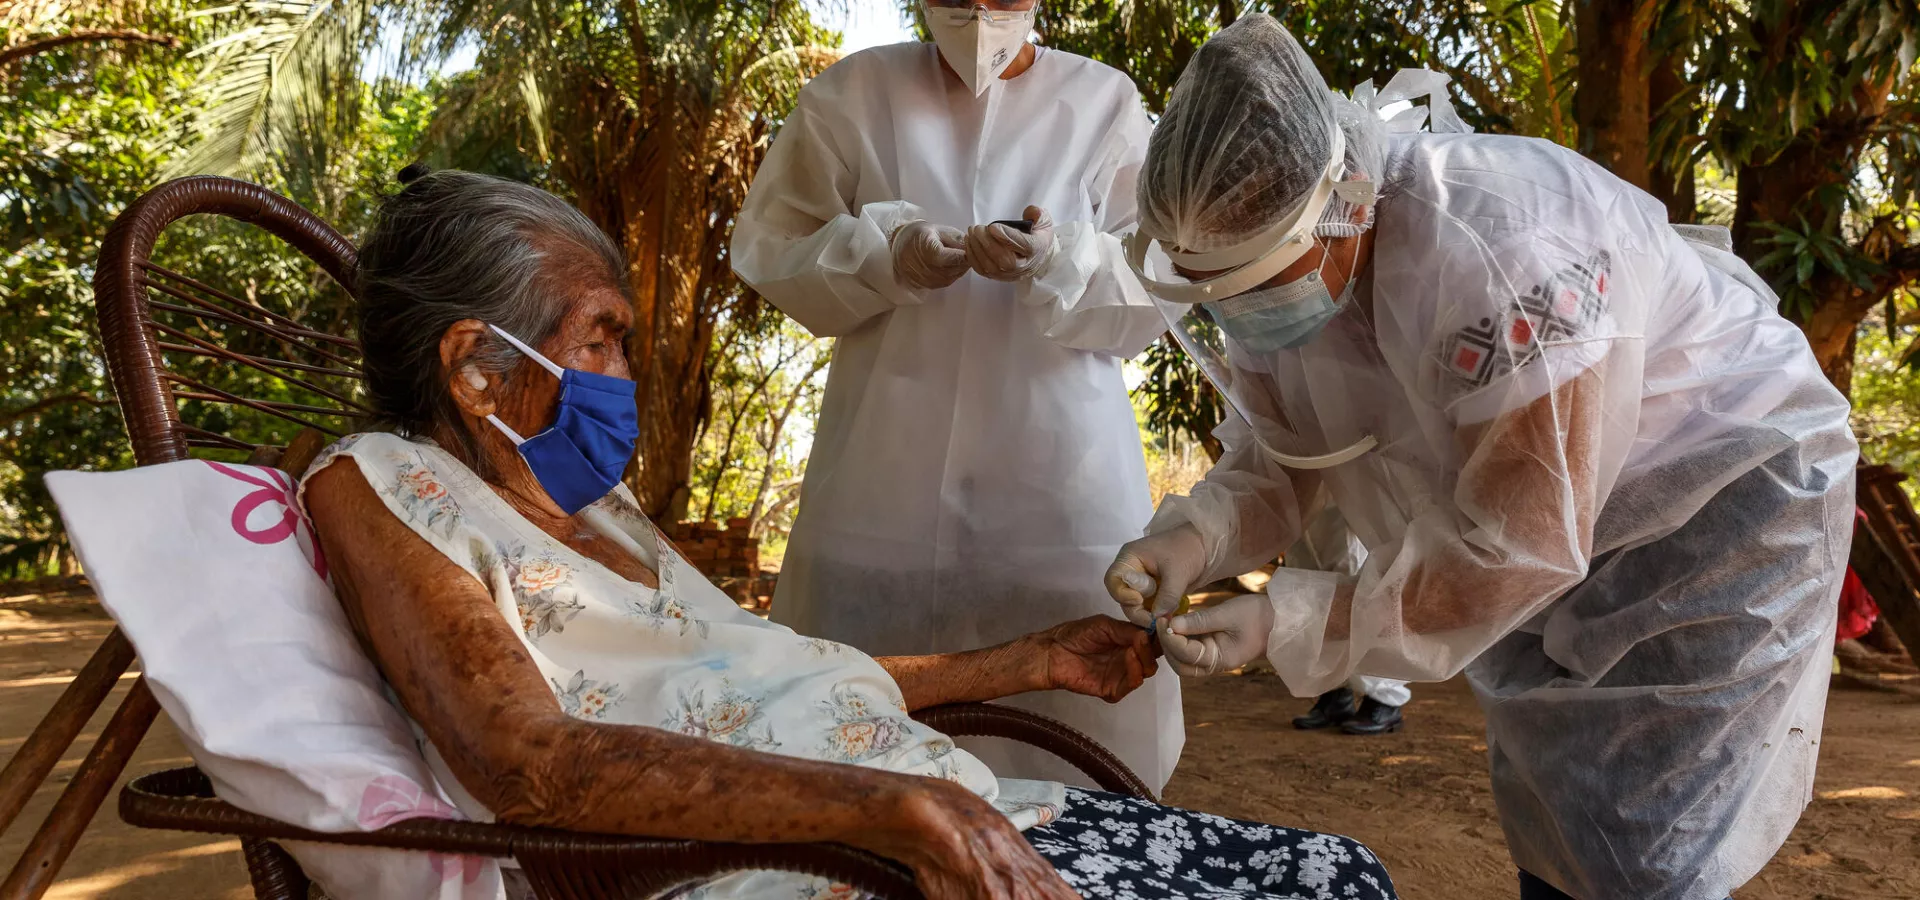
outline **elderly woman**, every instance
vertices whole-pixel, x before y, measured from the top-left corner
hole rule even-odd
[[[904,862],[931,898],[1167,897],[1390,897],[1393,889],[1376,859],[1352,840],[1188,813],[1126,798],[997,780],[982,764],[906,714],[921,707],[1058,688],[1116,701],[1140,685],[1156,664],[1144,631],[1114,619],[1086,618],[985,650],[877,660],[838,644],[808,639],[742,611],[692,569],[641,514],[618,478],[633,449],[636,416],[626,354],[632,310],[621,253],[585,218],[546,192],[480,175],[408,169],[359,258],[360,328],[370,400],[393,432],[353,435],[313,464],[302,489],[351,621],[418,727],[439,786],[471,816],[584,831],[737,842],[842,842]],[[806,898],[829,889],[813,878],[777,873],[739,873],[705,887],[708,897]]]

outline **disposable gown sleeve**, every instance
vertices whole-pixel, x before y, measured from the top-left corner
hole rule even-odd
[[[1592,559],[1596,522],[1636,440],[1644,369],[1644,323],[1651,307],[1687,305],[1708,288],[1701,261],[1634,192],[1626,192],[1594,221],[1533,233],[1482,258],[1498,291],[1468,290],[1443,267],[1429,267],[1452,298],[1417,329],[1426,333],[1421,362],[1419,387],[1441,411],[1433,439],[1455,461],[1426,495],[1394,498],[1413,515],[1396,537],[1370,549],[1357,578],[1282,569],[1268,585],[1277,621],[1269,637],[1268,656],[1296,696],[1311,696],[1337,686],[1355,672],[1421,682],[1445,680],[1511,631],[1529,629],[1545,607],[1585,578]],[[1492,366],[1466,350],[1483,347],[1489,324],[1496,330]]]
[[[904,201],[875,202],[853,207],[857,177],[840,142],[858,140],[858,131],[831,113],[832,99],[802,95],[801,101],[782,126],[753,183],[734,230],[730,250],[733,268],[740,278],[818,337],[847,335],[868,320],[901,306],[921,303],[919,292],[900,283],[894,276],[889,239],[898,226],[925,217],[923,209]]]
[[[1322,490],[1303,512],[1305,517],[1300,538],[1286,549],[1283,562],[1288,568],[1328,572],[1357,576],[1366,552],[1353,533],[1338,507],[1328,502],[1326,491]]]
[[[1103,160],[1088,184],[1094,203],[1094,221],[1071,221],[1055,228],[1056,249],[1052,260],[1040,274],[1016,287],[1017,300],[1031,311],[1046,338],[1063,347],[1127,358],[1137,355],[1164,331],[1167,325],[1126,263],[1119,236],[1137,225],[1136,185],[1143,161],[1150,126],[1137,94],[1130,90],[1106,139]]]
[[[1184,495],[1167,494],[1146,529],[1152,535],[1190,524],[1198,531],[1208,555],[1207,565],[1199,579],[1200,584],[1247,573],[1273,561],[1302,535],[1304,497],[1313,497],[1320,481],[1312,472],[1286,471],[1260,452],[1249,427],[1232,412],[1213,433],[1223,445],[1223,454],[1201,482]]]

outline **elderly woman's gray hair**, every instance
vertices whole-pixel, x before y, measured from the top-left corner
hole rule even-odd
[[[554,334],[571,301],[583,288],[610,286],[628,294],[625,262],[619,248],[583,214],[544,190],[498,178],[455,170],[428,171],[416,164],[399,174],[404,188],[382,201],[375,225],[361,247],[356,275],[359,298],[359,331],[370,403],[382,423],[407,436],[426,436],[445,425],[464,442],[471,441],[452,404],[439,351],[440,338],[453,324],[470,318],[495,325],[536,346]],[[522,357],[490,331],[475,353],[457,364],[511,379]]]

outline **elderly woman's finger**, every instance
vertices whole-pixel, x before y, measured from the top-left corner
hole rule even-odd
[[[1160,646],[1151,634],[1141,631],[1138,639],[1132,649],[1133,654],[1139,659],[1145,672],[1150,676],[1157,668],[1157,660],[1161,653]]]
[[[1124,675],[1118,690],[1109,692],[1109,696],[1105,698],[1109,703],[1115,703],[1130,694],[1142,684],[1145,678],[1139,658],[1131,653],[1125,653],[1122,658],[1122,664],[1124,671]]]

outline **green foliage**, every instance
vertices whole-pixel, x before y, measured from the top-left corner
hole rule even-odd
[[[1241,4],[1228,0],[1067,0],[1040,4],[1037,29],[1047,45],[1097,59],[1132,75],[1151,113],[1162,111],[1177,79],[1194,52],[1216,31],[1245,13],[1262,12],[1279,18],[1307,47],[1330,86],[1343,91],[1371,78],[1380,86],[1400,67],[1427,67],[1447,72],[1456,82],[1455,102],[1463,118],[1480,130],[1549,134],[1558,108],[1567,104],[1571,92],[1548,84],[1565,80],[1568,30],[1536,0],[1461,3],[1442,0],[1297,0]]]
[[[1211,433],[1225,417],[1225,407],[1221,397],[1185,352],[1169,335],[1152,344],[1140,359],[1145,378],[1132,390],[1134,401],[1141,414],[1143,428],[1147,434],[1162,436],[1162,441],[1197,441],[1213,448]]]
[[[1673,121],[1670,109],[1659,126],[1655,150],[1673,161],[1716,160],[1721,167],[1754,175],[1741,189],[1753,195],[1735,217],[1736,234],[1757,257],[1754,267],[1774,285],[1788,314],[1806,322],[1818,306],[1862,296],[1900,303],[1905,294],[1898,286],[1917,266],[1909,239],[1916,223],[1915,199],[1920,187],[1920,92],[1916,92],[1916,53],[1920,51],[1920,4],[1913,0],[1842,0],[1822,3],[1803,0],[1693,0],[1671,4],[1660,33],[1688,65],[1691,103],[1705,108],[1704,122]]]
[[[709,384],[711,414],[695,445],[694,473],[689,519],[723,522],[744,517],[767,550],[778,548],[790,526],[824,388],[832,341],[814,338],[792,320],[764,306],[751,315],[730,317],[722,323],[713,352],[716,362]]]
[[[132,463],[99,350],[90,281],[105,229],[125,206],[155,183],[181,151],[181,118],[207,104],[201,66],[183,52],[145,51],[116,54],[54,52],[31,58],[17,69],[0,106],[0,462],[0,577],[43,573],[63,555],[60,524],[40,479],[49,470],[122,468]],[[354,84],[352,100],[372,111],[320,161],[295,166],[269,157],[252,178],[288,195],[351,234],[363,226],[393,172],[408,161],[440,88]],[[259,230],[226,220],[195,218],[176,223],[164,233],[153,257],[161,265],[325,329],[342,330],[350,313],[346,296],[301,256]],[[202,427],[265,443],[284,443],[296,429],[286,422],[228,407],[188,402],[182,415]],[[236,365],[184,359],[177,368],[190,377],[266,399],[311,403],[315,397]],[[160,24],[191,40],[210,41],[232,23],[178,6],[154,6]],[[242,349],[280,353],[276,347],[242,345]]]
[[[30,57],[14,68],[0,98],[0,576],[44,573],[60,556],[59,526],[39,476],[54,469],[119,467],[128,463],[125,439],[93,334],[90,280],[101,237],[114,214],[148,185],[164,159],[163,137],[172,111],[189,102],[190,70],[163,53],[63,50]],[[184,28],[179,6],[155,6],[154,15]],[[72,20],[57,19],[49,23],[56,30]]]
[[[1830,229],[1815,228],[1801,215],[1796,217],[1797,227],[1776,222],[1755,223],[1769,234],[1761,241],[1772,248],[1753,263],[1757,270],[1780,272],[1772,281],[1776,288],[1784,283],[1788,289],[1781,295],[1785,310],[1803,318],[1812,314],[1816,301],[1814,278],[1818,270],[1830,271],[1863,290],[1871,289],[1872,279],[1883,271],[1882,266],[1855,253],[1847,240]]]
[[[1884,320],[1877,314],[1864,323],[1859,335],[1852,395],[1854,409],[1852,422],[1863,460],[1890,465],[1910,475],[1920,473],[1920,381],[1901,367],[1901,357],[1912,353],[1910,344],[1892,338]],[[1909,478],[1902,486],[1916,503],[1920,503],[1920,479]]]
[[[337,145],[355,135],[361,94],[357,71],[363,48],[373,37],[377,23],[370,0],[280,0],[248,5],[239,11],[209,9],[231,27],[223,34],[191,51],[204,65],[195,93],[199,103],[179,119],[186,149],[169,162],[162,175],[167,178],[192,174],[247,175],[277,165],[289,181],[314,180]]]

